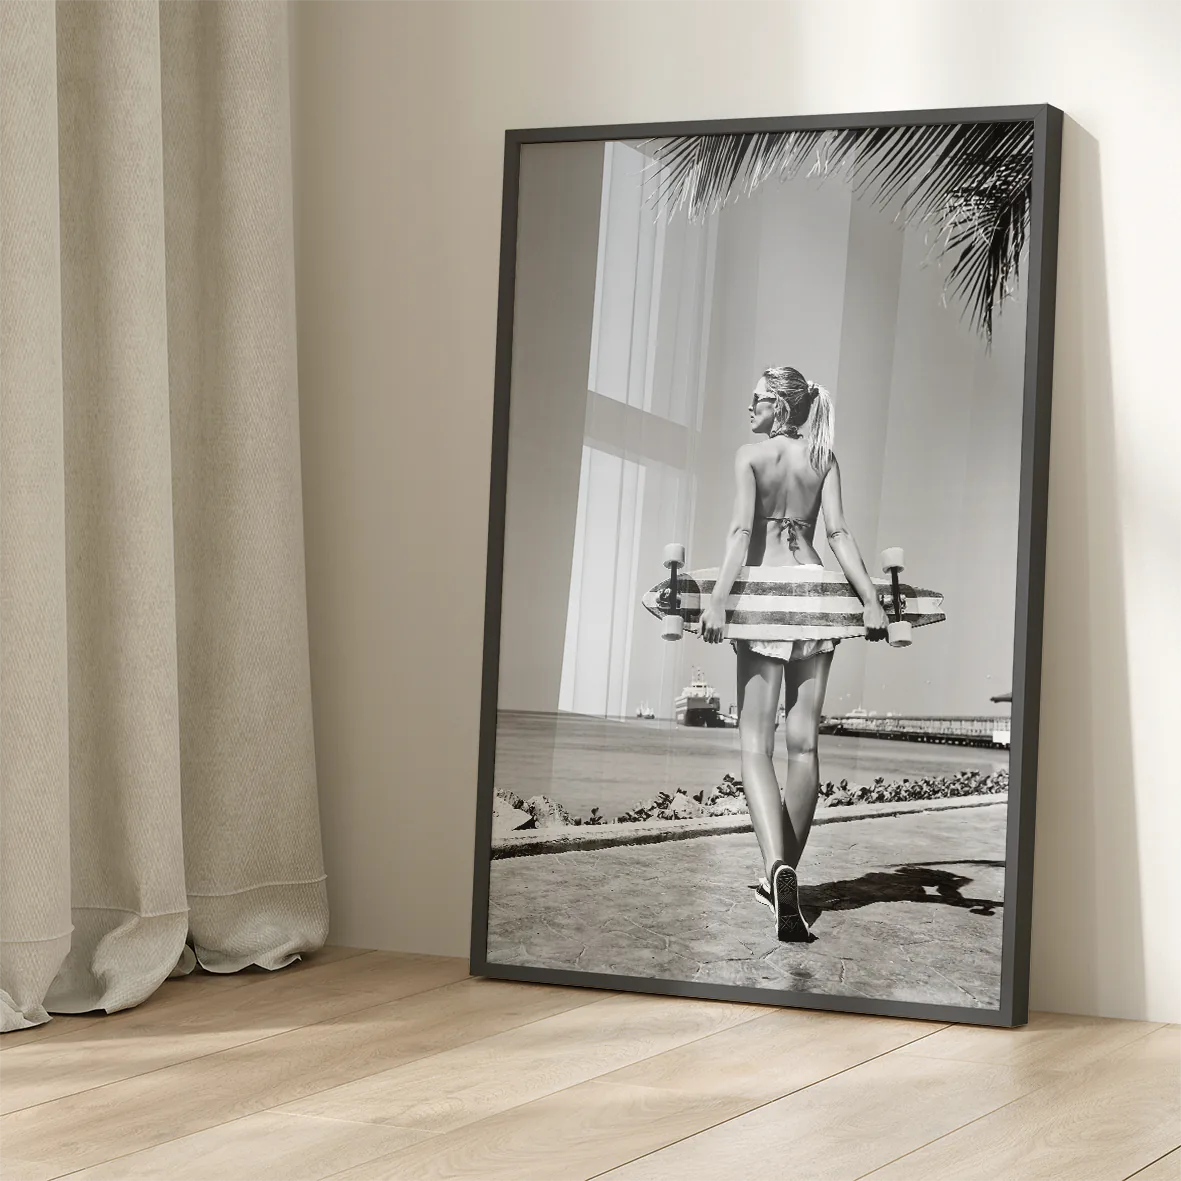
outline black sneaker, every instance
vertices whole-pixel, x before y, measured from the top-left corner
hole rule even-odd
[[[769,883],[766,878],[760,878],[757,884],[749,887],[753,892],[753,896],[755,901],[764,906],[773,913],[775,912],[775,905],[771,892]]]
[[[779,940],[785,942],[808,942],[810,938],[810,929],[799,908],[798,893],[798,878],[795,870],[785,862],[780,861],[773,867],[771,877],[772,894],[774,898]]]

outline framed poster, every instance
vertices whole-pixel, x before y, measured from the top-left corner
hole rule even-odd
[[[475,975],[995,1025],[1026,1022],[1060,151],[1062,112],[1038,106],[508,132],[506,140],[471,966]]]

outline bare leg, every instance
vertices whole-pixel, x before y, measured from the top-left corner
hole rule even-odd
[[[784,834],[791,829],[773,766],[775,723],[783,679],[784,663],[750,652],[745,644],[738,644],[737,679],[742,781],[750,815],[768,877],[775,862],[785,859]]]
[[[782,840],[783,859],[794,868],[798,866],[810,832],[819,793],[819,770],[817,752],[820,720],[833,653],[822,652],[802,661],[794,661],[783,665],[784,671],[788,765],[784,790],[785,822]]]

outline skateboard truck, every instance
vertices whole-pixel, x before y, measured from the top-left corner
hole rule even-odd
[[[683,544],[669,543],[664,548],[664,565],[669,571],[669,585],[667,599],[662,595],[661,608],[665,610],[662,629],[662,637],[667,640],[678,640],[682,638],[684,629],[684,618],[681,610],[679,577],[680,571],[685,566],[685,548]]]
[[[882,571],[891,578],[891,612],[895,618],[888,623],[887,634],[888,642],[891,647],[903,647],[911,645],[911,623],[903,619],[905,608],[905,599],[900,590],[899,575],[904,569],[902,548],[895,547],[883,550],[881,554]]]

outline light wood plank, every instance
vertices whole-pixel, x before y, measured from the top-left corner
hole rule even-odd
[[[636,1086],[593,1080],[424,1141],[405,1150],[333,1176],[333,1181],[432,1181],[437,1178],[518,1181],[582,1181],[618,1164],[733,1116],[749,1107],[749,1099]]]
[[[189,1005],[198,997],[204,998],[214,989],[220,997],[227,989],[247,985],[264,985],[278,976],[284,979],[296,975],[305,977],[310,970],[365,954],[373,954],[365,949],[327,946],[316,951],[304,954],[300,960],[274,972],[256,968],[248,968],[236,973],[218,974],[198,969],[188,975],[165,980],[151,997],[135,1008],[108,1014],[97,1012],[82,1014],[54,1014],[49,1022],[32,1028],[14,1031],[0,1036],[0,1053],[22,1045],[73,1034],[95,1025],[121,1024],[133,1015],[148,1011],[161,1016],[175,1007]]]
[[[25,1161],[52,1163],[60,1174],[88,1167],[250,1114],[295,1101],[313,1093],[603,998],[602,992],[482,980],[465,981],[171,1066],[0,1117],[0,1133],[6,1153]]]
[[[103,1015],[84,1014],[86,1015],[51,1015],[51,1020],[36,1026],[10,1031],[0,1035],[0,1053],[25,1045],[39,1042],[90,1026],[103,1019]]]
[[[223,1181],[317,1181],[337,1172],[372,1160],[427,1138],[427,1133],[407,1129],[263,1112],[165,1143],[70,1175],[70,1181]]]
[[[606,1174],[614,1181],[713,1181],[717,1178],[741,1177],[745,1181],[781,1181],[786,1175],[816,1181],[848,1181],[1019,1097],[1043,1081],[1027,1069],[948,1060],[924,1059],[893,1052],[808,1087]]]
[[[29,1161],[15,1158],[6,1148],[0,1156],[0,1181],[51,1181],[61,1175],[54,1166],[45,1162]]]
[[[674,1089],[743,1095],[761,1104],[908,1044],[920,1045],[942,1026],[913,1020],[900,1020],[798,1010],[773,1011],[760,1019],[666,1052],[605,1076],[606,1081]]]
[[[1033,1013],[1027,1026],[1010,1029],[952,1025],[915,1046],[909,1051],[928,1057],[942,1057],[1004,1065],[1025,1065],[1044,1070],[1074,1071],[1160,1028],[1159,1023],[1131,1021],[1048,1013]]]
[[[186,1002],[129,1010],[122,1021],[106,1021],[57,1039],[14,1050],[4,1057],[0,1112],[12,1112],[287,1031],[467,978],[467,963],[459,959],[373,952],[330,964],[316,973],[277,975],[264,986],[253,984],[211,992],[203,989]]]
[[[436,1132],[450,1130],[580,1083],[604,1073],[736,1025],[761,1019],[767,1011],[760,1006],[623,994],[320,1093],[281,1109],[287,1112],[394,1124]]]
[[[1001,1177],[1181,1181],[1180,1123],[1181,1026],[1037,1014],[1026,1029],[1005,1031],[674,999],[470,981],[403,997],[407,981],[444,961],[343,949],[272,974],[200,975],[166,983],[146,1004],[120,1014],[73,1016],[3,1039],[3,1082],[44,1088],[88,1086],[1,1119],[4,1181],[46,1181],[81,1167],[83,1178],[406,1177],[585,1177],[611,1169],[610,1176],[854,1176],[869,1170],[875,1181]],[[454,981],[467,967],[452,960],[442,977]]]
[[[1124,1177],[1176,1147],[1181,1136],[1181,1032],[1162,1028],[1023,1098],[871,1174],[874,1181],[993,1181],[998,1177],[1018,1176],[1024,1181],[1054,1181],[1066,1177],[1081,1181]]]

